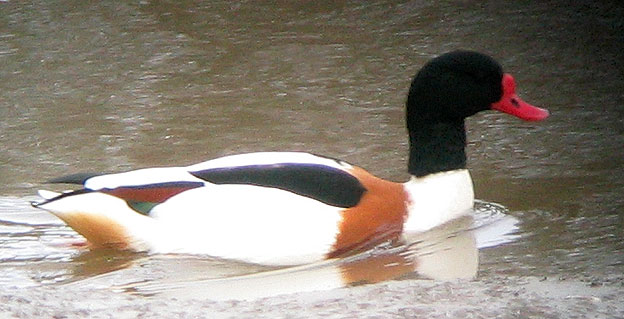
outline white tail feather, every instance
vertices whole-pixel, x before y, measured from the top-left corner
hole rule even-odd
[[[38,190],[38,195],[44,199],[47,200],[49,200],[58,196],[61,195],[60,193],[46,190]]]

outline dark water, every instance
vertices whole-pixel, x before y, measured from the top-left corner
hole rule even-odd
[[[24,286],[98,278],[103,274],[123,274],[143,268],[164,269],[177,262],[204,273],[208,262],[216,278],[267,270],[194,259],[188,262],[108,252],[85,253],[67,244],[80,239],[53,217],[32,210],[26,203],[47,178],[82,171],[118,171],[151,166],[185,165],[228,154],[272,150],[302,150],[341,158],[363,167],[383,178],[406,180],[407,139],[403,119],[403,105],[411,76],[431,57],[459,47],[493,54],[516,79],[523,99],[549,109],[553,115],[544,123],[525,123],[498,113],[481,114],[469,120],[469,162],[478,199],[504,204],[518,221],[514,242],[479,250],[478,279],[494,274],[609,280],[624,271],[624,31],[624,10],[616,1],[483,2],[417,1],[291,2],[143,1],[128,3],[116,1],[8,1],[0,3],[0,258],[4,274],[0,285]]]

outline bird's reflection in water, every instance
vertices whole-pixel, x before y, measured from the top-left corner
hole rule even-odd
[[[368,283],[374,283],[401,278],[422,278],[442,280],[455,279],[471,279],[476,275],[478,266],[478,253],[473,231],[471,230],[472,218],[464,217],[450,222],[426,232],[412,235],[405,238],[405,243],[400,246],[386,249],[381,248],[373,251],[367,257],[361,256],[356,261],[341,263],[339,266],[345,285],[354,285]]]
[[[490,245],[494,239],[499,244],[512,240],[504,236],[516,230],[516,218],[494,211],[489,211],[486,217],[477,209],[477,220],[467,217],[457,219],[426,232],[406,236],[401,244],[387,244],[355,255],[299,266],[283,268],[263,266],[189,256],[144,256],[108,265],[116,270],[103,275],[102,269],[87,263],[78,264],[75,274],[102,274],[73,282],[72,284],[93,286],[146,296],[157,295],[166,295],[178,298],[194,298],[218,300],[241,299],[251,299],[299,292],[320,291],[400,279],[431,279],[436,280],[471,279],[476,276],[478,268],[478,249]],[[487,206],[489,210],[497,207]]]
[[[240,299],[252,299],[290,293],[327,290],[350,286],[374,283],[403,278],[418,278],[439,279],[474,278],[477,272],[478,256],[473,232],[470,228],[473,219],[466,217],[421,234],[410,236],[404,244],[387,247],[381,246],[366,252],[344,258],[334,259],[307,265],[276,269],[264,269],[263,271],[238,275],[206,278],[206,269],[196,268],[194,276],[186,269],[180,272],[173,271],[158,280],[147,280],[115,286],[116,289],[142,295],[164,294],[182,298],[196,298],[217,300]]]

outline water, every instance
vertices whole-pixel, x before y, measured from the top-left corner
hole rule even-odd
[[[162,258],[102,251],[89,253],[71,245],[80,239],[55,218],[29,208],[27,202],[45,179],[81,171],[112,172],[151,166],[185,165],[224,155],[251,151],[300,150],[341,158],[365,168],[382,178],[406,180],[407,140],[403,118],[403,106],[410,79],[424,62],[436,55],[458,47],[492,53],[516,79],[522,98],[550,110],[553,115],[544,123],[525,123],[498,113],[481,114],[468,120],[469,136],[468,152],[477,198],[505,205],[513,219],[510,239],[504,232],[492,235],[494,244],[480,246],[477,278],[484,280],[493,275],[570,277],[608,282],[624,271],[624,173],[624,146],[623,10],[616,2],[571,2],[564,6],[557,2],[482,3],[373,1],[346,3],[322,2],[242,2],[146,1],[136,2],[0,1],[0,259],[3,276],[0,285],[21,287],[67,283],[101,286],[132,274],[150,282],[167,281],[172,263],[200,271],[203,280],[277,271],[213,260]],[[156,291],[126,281],[125,291]],[[305,268],[293,277],[314,276],[315,272]],[[190,283],[198,277],[174,278],[175,283]],[[477,240],[479,232],[462,231]]]

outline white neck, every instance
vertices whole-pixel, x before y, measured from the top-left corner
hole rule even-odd
[[[404,225],[404,232],[408,233],[421,232],[445,223],[458,217],[469,214],[472,211],[474,199],[473,184],[469,173],[467,169],[460,169],[451,171],[432,174],[419,178],[414,176],[408,181],[404,183],[404,187],[409,196],[408,217]]]

